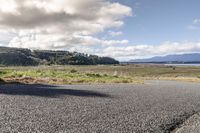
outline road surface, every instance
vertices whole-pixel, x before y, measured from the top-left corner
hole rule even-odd
[[[98,132],[107,133],[125,133],[129,132],[142,133],[165,133],[177,131],[181,133],[180,127],[185,123],[187,126],[187,121],[192,117],[196,115],[200,112],[200,84],[170,81],[149,81],[144,84],[137,85],[127,84],[99,85],[63,85],[59,86],[47,85],[16,85],[12,84],[8,85],[0,85],[0,133],[13,133],[17,132],[24,133],[89,133],[100,133]]]

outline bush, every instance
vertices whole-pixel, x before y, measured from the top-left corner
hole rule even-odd
[[[101,77],[101,75],[99,74],[90,73],[86,73],[87,76],[90,77]]]
[[[70,70],[70,73],[77,73],[78,71],[74,69]]]

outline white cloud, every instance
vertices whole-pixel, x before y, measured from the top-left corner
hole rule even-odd
[[[8,46],[15,47],[37,49],[65,49],[71,51],[85,52],[91,54],[97,54],[103,56],[110,56],[121,60],[125,60],[142,57],[158,55],[163,55],[176,53],[195,52],[200,52],[200,42],[168,42],[158,45],[146,45],[148,44],[134,45],[130,46],[128,40],[108,40],[98,37],[98,34],[109,30],[108,34],[112,36],[118,36],[124,33],[120,32],[109,31],[111,29],[120,27],[124,24],[123,17],[132,16],[132,10],[130,7],[117,3],[112,3],[107,0],[1,0],[0,5],[0,43],[5,42],[9,42]],[[200,23],[200,19],[194,19],[190,29],[195,29],[199,27]]]
[[[194,19],[193,22],[194,25],[199,24],[200,24],[200,19]]]
[[[188,26],[188,29],[191,30],[199,30],[200,28],[200,26],[192,25]]]
[[[99,54],[99,55],[104,56],[109,56],[114,57],[120,60],[127,60],[131,59],[149,57],[159,55],[163,55],[183,53],[194,52],[199,52],[200,50],[200,42],[182,42],[184,43],[176,42],[165,42],[165,43],[158,45],[145,45],[145,44],[129,46],[117,46],[119,47],[111,46],[106,48],[102,50]]]
[[[200,19],[195,19],[191,22],[193,23],[187,27],[189,30],[199,30],[200,28]]]
[[[121,45],[128,44],[128,40],[105,40],[101,39],[91,36],[82,35],[76,34],[72,35],[66,34],[61,35],[61,34],[46,34],[40,33],[39,35],[37,31],[30,31],[30,33],[26,32],[20,32],[19,35],[15,37],[10,41],[9,46],[12,47],[26,48],[37,49],[68,49],[72,48],[72,49],[78,46],[83,47],[88,46],[92,47],[97,46],[104,46]]]
[[[108,34],[113,37],[119,36],[123,34],[124,33],[120,32],[108,31]]]
[[[5,31],[7,31],[11,34],[15,34],[17,35],[10,40],[9,46],[30,48],[33,49],[63,49],[75,47],[77,45],[89,46],[94,45],[105,45],[124,44],[129,42],[126,40],[103,40],[98,38],[97,34],[105,31],[106,29],[118,27],[122,26],[124,24],[123,19],[124,17],[132,15],[132,10],[130,7],[123,5],[119,3],[112,3],[107,0],[41,0],[7,0],[0,2],[0,28]]]

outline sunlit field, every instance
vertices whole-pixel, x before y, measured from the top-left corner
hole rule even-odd
[[[32,83],[37,83],[60,84],[82,84],[105,83],[143,83],[144,80],[152,80],[156,79],[165,80],[180,80],[185,81],[200,82],[200,67],[185,67],[181,66],[177,67],[173,66],[155,65],[111,65],[77,66],[73,66],[67,65],[69,66],[49,66],[27,67],[0,67],[0,77],[2,81],[9,82]]]

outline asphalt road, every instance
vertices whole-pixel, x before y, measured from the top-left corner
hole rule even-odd
[[[142,85],[121,84],[109,85],[65,85],[61,86],[41,85],[0,85],[0,132],[3,133],[52,133],[97,133],[101,132],[110,133],[128,133],[132,132],[139,133],[165,133],[172,131],[188,120],[192,116],[194,116],[200,112],[200,84],[168,81],[149,81]]]

